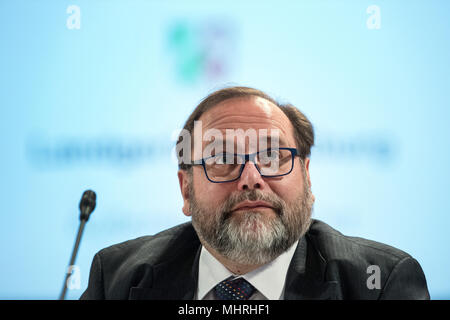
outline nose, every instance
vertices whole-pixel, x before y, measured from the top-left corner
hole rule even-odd
[[[243,190],[264,189],[266,185],[264,180],[261,176],[258,170],[255,165],[255,164],[250,161],[248,161],[245,165],[242,173],[238,181],[238,190],[243,191]]]

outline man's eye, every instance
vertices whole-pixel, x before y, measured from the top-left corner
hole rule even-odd
[[[216,157],[215,159],[215,163],[218,164],[224,164],[225,162],[224,158],[222,157]]]
[[[265,158],[267,159],[274,160],[279,159],[280,155],[280,152],[277,150],[266,150],[268,151],[264,152],[261,154],[260,155],[261,158]]]

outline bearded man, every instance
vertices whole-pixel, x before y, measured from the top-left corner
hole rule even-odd
[[[424,274],[418,262],[408,254],[398,249],[373,241],[343,235],[323,222],[311,218],[314,200],[309,170],[311,148],[314,143],[313,127],[305,115],[293,106],[280,104],[262,91],[245,87],[230,87],[213,92],[198,105],[186,122],[177,143],[179,166],[178,176],[183,203],[183,211],[192,221],[161,232],[155,235],[143,237],[106,248],[96,254],[92,264],[88,287],[80,299],[193,299],[204,300],[357,299],[430,299]]]

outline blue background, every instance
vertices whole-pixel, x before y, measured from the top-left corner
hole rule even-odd
[[[114,243],[156,232],[188,220],[181,212],[182,201],[176,175],[177,165],[173,158],[174,132],[182,127],[189,114],[204,96],[225,85],[247,85],[263,90],[280,100],[294,104],[310,118],[316,129],[316,145],[313,149],[310,168],[313,192],[316,197],[314,217],[323,220],[347,235],[364,237],[393,245],[413,255],[423,267],[433,299],[450,299],[450,257],[447,245],[450,240],[450,208],[448,197],[450,183],[449,120],[450,62],[448,1],[123,1],[1,1],[0,6],[0,145],[0,197],[2,221],[0,225],[0,299],[57,299],[60,293],[78,225],[78,202],[83,191],[91,187],[98,194],[97,207],[86,227],[77,260],[81,288],[69,291],[68,298],[77,299],[87,286],[90,265],[95,252]],[[380,29],[371,29],[373,13],[366,10],[373,4],[380,9]],[[80,9],[80,28],[71,28],[72,11],[66,11],[71,4]]]

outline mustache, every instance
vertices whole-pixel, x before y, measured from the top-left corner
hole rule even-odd
[[[275,212],[278,216],[282,216],[284,211],[285,205],[284,201],[277,197],[278,196],[266,194],[259,190],[255,189],[246,191],[231,195],[225,202],[221,210],[222,213],[221,217],[223,221],[227,220],[232,214],[232,208],[241,202],[248,200],[249,201],[264,201],[270,204]]]

